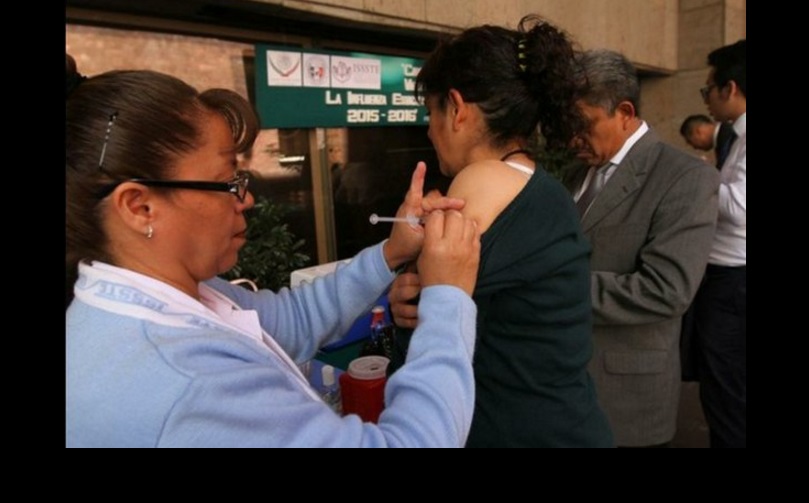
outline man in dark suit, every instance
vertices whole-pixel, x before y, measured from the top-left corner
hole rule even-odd
[[[675,433],[680,391],[679,343],[681,316],[692,300],[704,272],[712,240],[717,214],[718,171],[706,169],[700,160],[665,143],[638,117],[639,85],[634,66],[620,54],[610,51],[589,51],[580,55],[582,88],[577,104],[590,125],[572,144],[583,165],[572,168],[565,179],[582,213],[582,229],[592,245],[591,266],[591,286],[594,315],[594,353],[589,369],[595,381],[599,399],[610,420],[617,446],[634,447],[664,445],[671,441]]]
[[[688,116],[684,121],[680,128],[680,133],[688,144],[695,149],[706,151],[714,150],[717,169],[721,169],[724,162],[730,149],[730,145],[734,136],[732,124],[728,122],[715,122],[705,115],[699,114]]]
[[[694,302],[694,336],[699,355],[700,399],[710,431],[711,447],[746,447],[746,39],[711,51],[708,57],[710,68],[705,87],[699,90],[712,116],[721,121],[731,121],[735,137],[722,170],[720,180],[718,221],[704,279]]]

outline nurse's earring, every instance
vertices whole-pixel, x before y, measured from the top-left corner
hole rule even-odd
[[[153,236],[153,228],[150,223],[147,228],[146,237],[147,239],[151,239]]]

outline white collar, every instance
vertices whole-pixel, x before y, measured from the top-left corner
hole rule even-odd
[[[641,124],[635,132],[626,140],[621,148],[610,160],[611,163],[617,166],[621,163],[628,152],[634,145],[645,133],[649,131],[649,128],[645,121],[641,121]]]
[[[746,111],[734,121],[733,126],[734,131],[737,135],[739,137],[746,135]]]

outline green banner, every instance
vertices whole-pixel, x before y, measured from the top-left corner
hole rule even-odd
[[[256,100],[262,128],[289,128],[428,125],[426,109],[418,103],[414,95],[415,78],[422,65],[420,59],[350,52],[323,51],[285,46],[275,46],[260,44],[256,46]]]

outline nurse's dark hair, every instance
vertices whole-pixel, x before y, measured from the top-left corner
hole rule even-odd
[[[446,107],[450,89],[456,89],[467,102],[476,103],[483,113],[495,145],[501,145],[513,138],[528,138],[533,134],[538,124],[549,148],[564,147],[585,124],[574,102],[575,92],[574,68],[575,60],[574,48],[567,34],[538,16],[531,15],[521,18],[517,30],[488,25],[468,29],[457,35],[442,40],[423,65],[416,79],[416,92],[419,97],[437,97],[440,108]]]
[[[177,78],[151,71],[111,71],[87,79],[79,74],[74,59],[66,53],[66,302],[70,303],[79,260],[112,262],[102,220],[105,199],[99,196],[109,184],[133,178],[169,179],[179,157],[200,148],[203,137],[203,126],[210,113],[220,114],[230,126],[238,152],[245,152],[252,146],[259,129],[258,119],[249,103],[235,92],[223,89],[211,89],[201,93]]]

